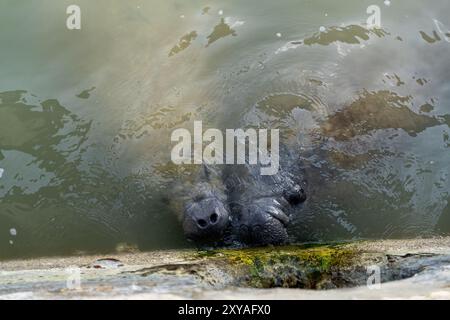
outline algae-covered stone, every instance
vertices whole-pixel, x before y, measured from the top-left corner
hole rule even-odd
[[[316,288],[322,286],[324,282],[332,278],[333,273],[352,264],[355,258],[355,251],[344,246],[338,245],[326,245],[318,246],[294,246],[240,249],[226,249],[218,250],[207,253],[207,255],[222,259],[238,270],[240,270],[241,275],[237,277],[238,282],[249,287],[264,288],[280,287],[311,288]]]

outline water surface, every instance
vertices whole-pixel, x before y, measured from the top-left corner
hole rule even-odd
[[[448,81],[450,70],[450,5],[448,1],[392,0],[388,6],[383,1],[267,0],[232,1],[118,0],[76,1],[82,11],[82,30],[72,31],[66,29],[66,9],[73,1],[55,0],[26,1],[0,0],[0,259],[36,255],[68,254],[81,251],[112,251],[120,242],[135,245],[142,249],[170,248],[187,246],[174,214],[164,200],[172,181],[179,172],[170,165],[170,133],[177,127],[191,128],[194,120],[203,120],[205,125],[221,128],[232,128],[248,125],[282,129],[302,155],[311,189],[308,205],[291,227],[297,241],[319,241],[366,238],[425,236],[450,232],[450,88]],[[381,7],[381,28],[371,29],[366,25],[368,5]]]

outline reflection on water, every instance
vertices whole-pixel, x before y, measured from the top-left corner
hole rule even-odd
[[[227,24],[223,18],[222,18],[220,23],[214,27],[214,29],[212,33],[207,37],[208,41],[207,47],[208,46],[220,39],[226,37],[230,35],[236,36],[237,35],[235,30],[231,29],[231,27]]]
[[[387,91],[381,91],[379,92],[364,92],[361,97],[343,109],[330,116],[323,126],[323,134],[336,140],[347,140],[357,136],[365,135],[375,130],[386,129],[402,129],[410,135],[414,136],[430,127],[443,123],[436,118],[418,114],[409,109],[410,98],[406,97],[400,97],[394,93]],[[422,111],[424,106],[420,106]]]
[[[121,243],[136,245],[143,249],[187,246],[167,197],[175,181],[191,181],[197,168],[173,166],[170,162],[170,132],[177,127],[192,128],[193,120],[202,120],[205,126],[224,128],[250,127],[280,128],[284,141],[300,159],[299,164],[306,169],[310,197],[304,211],[294,220],[291,230],[294,241],[313,241],[364,238],[419,236],[450,232],[450,135],[449,38],[448,1],[434,1],[425,5],[419,0],[392,3],[388,7],[380,0],[382,28],[368,30],[366,9],[373,1],[274,1],[263,0],[237,1],[179,0],[161,1],[79,0],[83,22],[80,32],[65,29],[65,9],[71,1],[16,2],[7,0],[0,4],[0,153],[0,258],[111,250]]]
[[[362,41],[366,41],[370,39],[370,35],[375,35],[379,37],[382,37],[387,34],[384,30],[380,29],[374,29],[370,30],[360,26],[355,25],[351,25],[346,27],[332,27],[328,30],[318,33],[313,36],[306,39],[302,42],[306,45],[320,44],[321,45],[328,45],[335,42],[341,42],[351,44],[358,44]]]
[[[143,214],[149,211],[149,203],[155,194],[147,189],[143,176],[131,176],[119,178],[98,163],[84,160],[83,156],[91,146],[85,144],[92,125],[92,121],[84,121],[59,104],[58,100],[48,100],[42,101],[24,91],[14,91],[0,93],[0,138],[1,152],[0,157],[5,171],[0,189],[2,219],[5,219],[1,226],[14,226],[20,230],[20,236],[12,243],[21,253],[47,253],[51,249],[53,253],[61,253],[69,248],[73,250],[78,248],[94,250],[114,248],[114,244],[126,230],[136,228],[139,217],[135,217],[136,213]],[[41,243],[45,243],[46,247],[41,248]]]
[[[178,44],[173,47],[170,52],[169,55],[170,56],[174,55],[186,49],[190,46],[191,42],[196,39],[197,35],[196,31],[193,31],[185,35],[180,39]]]

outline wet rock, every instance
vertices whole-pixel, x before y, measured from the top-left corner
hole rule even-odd
[[[106,258],[104,259],[100,259],[96,260],[93,264],[88,267],[90,267],[98,269],[111,268],[118,268],[123,266],[122,262],[120,260],[112,258]]]
[[[86,256],[65,258],[50,258],[21,261],[0,262],[0,299],[23,299],[122,298],[126,299],[183,298],[221,298],[225,299],[238,298],[256,299],[311,298],[329,299],[356,298],[419,298],[441,299],[450,297],[450,238],[435,238],[431,239],[367,241],[353,243],[236,249],[222,249],[206,251],[186,250],[176,250],[121,254],[105,257]],[[380,284],[375,291],[367,285],[373,270],[378,271]],[[74,289],[67,285],[77,275],[80,286]]]

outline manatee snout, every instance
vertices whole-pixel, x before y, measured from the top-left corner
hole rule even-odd
[[[230,215],[228,210],[220,199],[213,197],[208,198],[197,198],[188,203],[185,207],[183,218],[183,226],[184,232],[187,238],[196,242],[213,241],[221,240],[225,231],[229,225]]]
[[[248,245],[278,245],[288,242],[288,238],[287,227],[289,223],[289,217],[285,212],[281,203],[275,199],[271,198],[259,199],[241,208],[239,217],[235,222],[239,237],[242,242]]]

